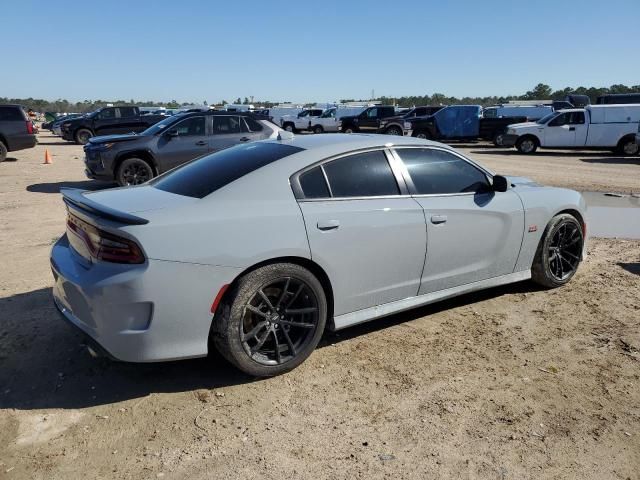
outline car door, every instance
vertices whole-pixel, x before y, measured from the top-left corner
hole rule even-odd
[[[576,131],[575,126],[570,124],[571,116],[571,112],[565,112],[552,119],[547,125],[544,131],[544,147],[572,147],[576,146]]]
[[[362,131],[377,131],[379,124],[379,108],[373,107],[364,112],[363,113],[359,120],[359,129]]]
[[[164,172],[209,152],[209,135],[207,135],[206,120],[205,116],[194,116],[182,120],[169,127],[163,134],[159,135],[154,153],[160,172]]]
[[[495,192],[491,187],[486,173],[463,157],[449,150],[432,147],[406,148],[395,148],[395,153],[401,161],[409,190],[423,208],[427,227],[427,241],[426,254],[419,295],[468,284],[513,272],[520,250],[524,227],[524,214],[521,200],[514,191]]]
[[[237,115],[213,115],[213,129],[212,134],[209,138],[209,150],[213,152],[219,151],[238,144],[250,140],[246,133],[242,131],[243,122],[241,117]]]
[[[240,117],[241,123],[241,131],[243,135],[240,140],[242,142],[250,142],[259,140],[267,138],[271,132],[267,135],[267,131],[261,123],[254,119],[250,117],[246,116],[247,117]],[[243,140],[244,137],[248,140]]]
[[[109,108],[105,108],[98,113],[94,119],[93,125],[94,135],[104,135],[120,133],[118,129],[118,124],[116,108],[110,106]]]
[[[142,130],[141,128],[142,124],[140,120],[140,116],[138,115],[136,107],[118,107],[117,112],[118,110],[117,127],[118,133],[127,134],[127,133],[138,132]]]
[[[399,184],[390,166],[386,150],[374,150],[344,156],[307,170],[300,174],[297,181],[303,196],[299,202],[306,226],[312,259],[322,267],[331,279],[334,295],[334,315],[340,315],[414,296],[418,291],[426,247],[426,229],[422,208],[407,193],[403,182]]]

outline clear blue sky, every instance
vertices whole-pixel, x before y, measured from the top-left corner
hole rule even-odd
[[[2,68],[0,72],[0,96],[79,100],[114,99],[201,101],[215,102],[248,96],[271,101],[330,101],[342,98],[369,98],[372,88],[377,95],[395,96],[440,93],[458,96],[521,94],[541,81],[557,88],[584,86],[640,85],[640,0],[507,0],[312,1],[240,0],[219,2],[202,0],[165,1],[111,0],[99,2],[8,0],[2,4]]]

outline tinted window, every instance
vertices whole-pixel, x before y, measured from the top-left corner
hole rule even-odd
[[[382,151],[375,151],[348,156],[325,164],[324,168],[328,178],[332,193],[334,197],[348,197],[394,195],[399,194],[398,187],[385,155]]]
[[[134,107],[119,107],[120,115],[121,118],[124,118],[136,116],[136,111]],[[145,112],[146,114],[151,113],[149,112]]]
[[[585,122],[585,116],[583,112],[571,112],[570,115],[569,120],[569,124],[574,124],[572,125],[579,124],[584,124]]]
[[[241,131],[240,117],[234,116],[213,116],[213,134],[221,134],[240,133]]]
[[[322,169],[318,166],[300,175],[299,179],[301,188],[304,194],[305,198],[325,198],[330,197],[330,195]]]
[[[568,123],[569,115],[566,113],[559,115],[548,124],[548,126],[560,126],[564,125]]]
[[[479,192],[488,190],[489,184],[485,174],[475,167],[454,154],[445,151],[433,149],[398,149],[397,152],[407,168],[415,187],[417,194],[445,194],[469,192]]]
[[[376,118],[378,114],[378,110],[377,108],[373,108],[367,111],[367,117],[372,118]]]
[[[179,122],[173,127],[170,129],[177,131],[179,136],[203,136],[206,134],[205,127],[205,117],[192,117]]]
[[[198,198],[202,198],[247,174],[275,161],[303,150],[298,147],[273,143],[254,143],[235,146],[185,164],[151,182],[152,187],[176,194]]]
[[[26,121],[25,117],[24,117],[23,113],[19,107],[0,107],[0,121]]]
[[[249,129],[249,131],[254,132],[258,132],[263,130],[263,126],[257,121],[252,118],[248,117],[245,117],[244,119]]]
[[[115,118],[115,109],[113,108],[108,108],[106,109],[101,111],[98,116],[99,119],[111,119]]]

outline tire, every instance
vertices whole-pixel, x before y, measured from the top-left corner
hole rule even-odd
[[[283,127],[284,129],[285,130],[292,133],[295,133],[296,131],[295,125],[292,123],[285,123]]]
[[[238,369],[252,376],[265,377],[278,375],[294,369],[309,357],[321,339],[327,321],[327,303],[325,293],[319,281],[310,271],[296,264],[280,263],[261,267],[240,278],[227,300],[223,301],[214,319],[210,339],[218,352]],[[309,311],[288,316],[285,311]]]
[[[357,131],[356,127],[348,126],[342,129],[343,133],[349,134],[356,133]]]
[[[493,143],[496,147],[501,147],[505,145],[503,145],[504,137],[504,132],[496,132],[494,136],[492,141]]]
[[[90,138],[94,136],[92,131],[88,129],[82,128],[81,128],[76,131],[74,135],[75,143],[78,144],[83,145],[87,144]]]
[[[582,225],[572,214],[559,214],[552,218],[545,230],[537,249],[532,266],[532,280],[536,283],[547,288],[556,288],[564,285],[569,282],[576,272],[582,258],[582,252],[584,244],[584,239]]]
[[[153,169],[149,163],[142,159],[133,157],[124,160],[118,167],[116,173],[116,181],[121,186],[139,185],[151,179],[155,176]]]
[[[8,154],[8,150],[6,146],[3,142],[0,141],[0,162],[2,162],[6,160]]]
[[[640,147],[635,141],[635,137],[626,137],[621,139],[618,145],[616,153],[625,156],[633,156],[637,155],[640,151]]]
[[[537,150],[538,146],[538,141],[533,137],[529,136],[525,136],[518,139],[515,144],[516,148],[520,153],[527,154],[532,154]]]
[[[322,126],[321,125],[317,125],[313,127],[313,133],[316,134],[320,134],[324,133],[324,130]]]
[[[391,135],[402,136],[403,136],[403,132],[401,128],[397,126],[394,125],[389,127],[385,130],[385,134]]]
[[[430,139],[430,137],[426,130],[419,130],[415,132],[414,132],[412,136],[416,137],[414,138],[425,139]]]

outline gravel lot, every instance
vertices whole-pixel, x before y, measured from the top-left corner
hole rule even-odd
[[[0,247],[4,257],[0,271],[0,479],[144,478],[307,479],[383,478],[598,479],[640,479],[640,240],[592,239],[588,259],[568,287],[546,292],[526,282],[466,296],[325,336],[321,346],[298,370],[274,379],[256,380],[240,374],[216,358],[149,365],[122,364],[89,358],[78,335],[59,320],[50,300],[51,275],[48,260],[50,246],[64,230],[64,212],[59,187],[100,188],[83,177],[82,148],[41,133],[38,147],[9,155],[15,159],[0,164]],[[527,176],[544,183],[592,191],[640,192],[640,160],[616,158],[593,152],[544,153],[528,157],[482,145],[466,145],[461,149],[497,172]],[[42,165],[45,147],[52,153],[54,165]]]

